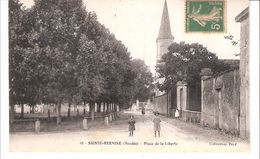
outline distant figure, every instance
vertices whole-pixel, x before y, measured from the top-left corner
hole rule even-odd
[[[142,115],[146,114],[145,113],[145,108],[143,106],[141,111]]]
[[[77,109],[77,116],[79,116],[79,109]]]
[[[153,113],[155,114],[155,117],[153,121],[154,123],[154,127],[155,137],[157,137],[157,131],[158,133],[158,137],[160,137],[160,128],[161,130],[160,123],[161,121],[159,117],[159,113],[157,112]]]
[[[39,107],[35,106],[35,111],[33,111],[37,113],[38,112],[38,108]]]
[[[129,133],[130,131],[129,135],[130,137],[133,136],[133,132],[135,129],[135,120],[134,120],[132,115],[131,114],[130,119],[128,122],[129,126]]]
[[[176,109],[175,114],[175,118],[178,119],[179,119],[180,113],[179,115],[179,111],[180,110]]]

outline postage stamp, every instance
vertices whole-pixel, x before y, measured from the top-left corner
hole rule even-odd
[[[226,12],[225,5],[225,0],[186,0],[186,6],[185,13],[186,19],[185,23],[186,27],[186,32],[225,32],[225,16]]]

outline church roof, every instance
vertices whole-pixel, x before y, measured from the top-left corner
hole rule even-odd
[[[158,39],[173,39],[174,37],[172,35],[170,26],[170,22],[169,17],[167,4],[166,0],[165,1],[163,11],[161,19],[161,23],[159,32],[157,40]]]

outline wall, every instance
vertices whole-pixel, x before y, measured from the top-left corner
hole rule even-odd
[[[196,84],[198,85],[191,87],[192,86],[188,86],[188,103],[187,110],[195,111],[199,111],[200,113],[201,109],[201,90],[200,83]]]
[[[238,135],[240,126],[239,122],[240,108],[240,84],[239,69],[230,70],[216,76],[202,80],[202,84],[201,88],[202,97],[201,120],[201,124],[211,126],[209,127],[218,128],[230,133]]]
[[[153,102],[152,100],[153,107],[153,111],[157,111],[162,115],[168,115],[170,114],[171,104],[171,92],[169,92],[167,96],[167,93],[163,94],[164,95],[154,97]]]
[[[195,123],[193,124],[197,123],[200,123],[201,117],[201,112],[197,111],[182,110],[180,113],[181,115],[181,120],[185,121],[186,122]]]
[[[171,89],[171,96],[170,100],[171,106],[170,105],[171,109],[176,109],[177,107],[177,97],[176,99],[177,96],[176,87],[173,87],[172,91]]]
[[[242,138],[249,139],[250,137],[250,116],[249,112],[250,108],[250,104],[249,75],[249,9],[247,8],[239,14],[236,18],[236,21],[241,23],[240,36],[240,75],[241,79],[240,94],[240,136]]]

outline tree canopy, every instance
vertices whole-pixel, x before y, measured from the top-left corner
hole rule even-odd
[[[136,77],[134,81],[134,99],[139,99],[139,101],[144,101],[153,96],[153,92],[154,86],[152,83],[153,83],[153,78],[152,74],[149,70],[149,68],[145,65],[144,61],[138,59],[134,59],[132,62],[133,67],[132,65],[134,72],[135,70],[136,76]]]
[[[94,12],[90,12],[85,9],[82,0],[35,0],[34,6],[25,10],[19,0],[10,0],[9,7],[9,24],[10,54],[9,58],[10,78],[10,99],[11,105],[20,104],[25,104],[34,105],[38,103],[47,103],[59,104],[67,102],[70,103],[93,103],[98,102],[115,103],[121,106],[131,103],[141,92],[145,92],[149,93],[148,89],[151,82],[151,74],[143,61],[132,60],[129,52],[122,42],[116,39],[114,35],[103,25],[97,21],[97,16]],[[143,96],[142,99],[148,98]]]
[[[159,78],[163,78],[166,80],[161,84],[157,83],[160,90],[169,90],[175,86],[177,82],[182,80],[187,82],[189,86],[200,85],[201,76],[200,78],[200,72],[202,68],[210,68],[214,74],[226,70],[230,68],[228,64],[226,64],[218,59],[218,58],[215,54],[211,52],[205,47],[197,43],[193,44],[177,43],[172,43],[168,49],[168,53],[164,54],[160,62],[156,67],[156,69],[159,75]]]

